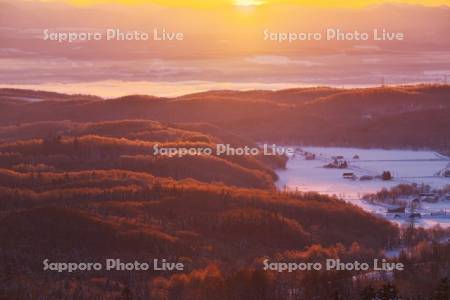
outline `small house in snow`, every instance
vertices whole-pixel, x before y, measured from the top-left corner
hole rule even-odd
[[[305,155],[305,159],[308,160],[314,160],[316,159],[316,155],[314,153],[310,153],[306,152]]]
[[[439,195],[436,193],[421,193],[420,195],[421,201],[431,203],[435,203],[439,201]]]
[[[388,208],[387,211],[389,213],[405,213],[405,207],[395,207],[391,208]]]
[[[411,213],[409,216],[410,219],[419,218],[421,218],[421,214],[419,213]]]
[[[343,178],[348,179],[352,179],[352,180],[356,179],[356,175],[354,173],[346,172],[348,173],[343,173]]]

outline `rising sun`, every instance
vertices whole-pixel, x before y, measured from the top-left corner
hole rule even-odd
[[[235,0],[234,2],[236,6],[245,6],[243,7],[257,6],[261,5],[265,3],[265,1],[259,0]]]

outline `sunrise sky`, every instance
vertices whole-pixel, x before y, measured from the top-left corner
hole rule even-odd
[[[379,4],[390,2],[397,3],[429,5],[450,5],[450,0],[398,0],[394,1],[374,0],[356,0],[346,1],[332,0],[334,1],[326,0],[216,0],[212,1],[208,0],[133,0],[114,0],[110,1],[102,0],[52,0],[54,1],[67,2],[84,5],[95,4],[115,3],[126,4],[131,4],[154,3],[170,6],[210,7],[227,6],[255,6],[271,4],[290,4],[327,7],[363,7],[363,6]]]
[[[398,0],[394,3],[374,0],[351,1],[299,0],[157,0],[151,1],[135,0],[95,1],[79,0],[32,1],[0,0],[0,86],[31,87],[61,91],[82,89],[90,93],[112,96],[131,92],[170,95],[209,89],[226,88],[247,89],[318,85],[344,86],[377,85],[384,79],[387,83],[396,84],[424,82],[443,82],[450,73],[450,0]],[[44,40],[44,30],[55,32],[103,32],[110,28],[151,33],[155,30],[183,33],[185,38],[182,42],[168,41],[93,41],[66,43]],[[324,34],[328,28],[337,28],[344,32],[365,32],[372,34],[374,29],[405,34],[404,41],[376,41],[372,39],[365,41],[306,41],[290,43],[281,43],[264,39],[264,32],[316,32]]]

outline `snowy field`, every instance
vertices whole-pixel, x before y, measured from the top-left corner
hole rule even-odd
[[[395,150],[369,149],[322,147],[296,147],[296,154],[289,158],[286,170],[281,170],[277,172],[279,179],[277,183],[280,189],[287,188],[291,190],[308,191],[314,191],[324,194],[333,195],[355,204],[368,211],[399,223],[403,223],[407,220],[400,220],[386,214],[386,207],[370,204],[360,200],[365,194],[374,193],[384,188],[389,188],[402,183],[424,183],[436,188],[441,188],[450,184],[450,178],[446,178],[438,174],[443,170],[450,167],[450,159],[435,152],[429,151]],[[417,224],[427,227],[439,224],[446,227],[450,226],[450,201],[442,201],[435,204],[424,203],[421,213],[423,217],[417,220]],[[347,179],[343,178],[343,173],[353,173],[358,179],[362,176],[379,176],[383,171],[390,171],[394,178],[390,181],[385,181],[378,179],[364,181]],[[333,161],[333,157],[341,156],[348,164],[348,169],[336,169],[324,168],[323,166]],[[302,150],[316,155],[315,160],[305,160]],[[431,216],[431,212],[447,212],[448,216]]]

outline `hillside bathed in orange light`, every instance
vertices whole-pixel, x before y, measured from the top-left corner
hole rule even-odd
[[[110,0],[0,0],[0,300],[306,300],[449,299],[450,289],[450,70],[450,0]]]

